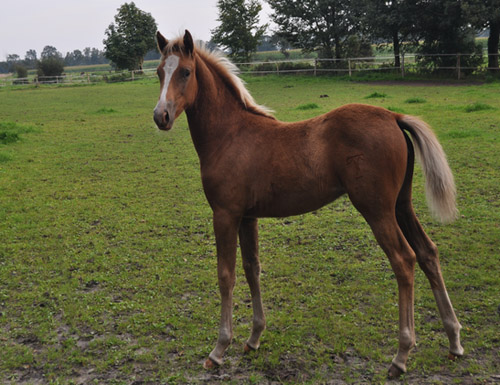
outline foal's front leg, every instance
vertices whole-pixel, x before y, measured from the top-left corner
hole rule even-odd
[[[213,223],[216,240],[218,280],[221,297],[221,318],[219,331],[219,335],[216,346],[212,351],[204,364],[206,369],[222,364],[224,352],[231,342],[233,336],[232,323],[232,300],[233,290],[235,283],[235,266],[237,242],[237,236],[239,224],[239,218],[236,218],[224,211],[214,211]]]

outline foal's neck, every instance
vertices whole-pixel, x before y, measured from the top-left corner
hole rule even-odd
[[[195,102],[190,108],[186,109],[186,113],[191,134],[195,146],[201,161],[204,155],[213,151],[214,147],[219,147],[224,138],[229,138],[239,129],[243,116],[248,112],[244,110],[242,103],[225,83],[216,70],[206,63],[198,56],[196,66],[196,70],[198,86],[198,94]]]

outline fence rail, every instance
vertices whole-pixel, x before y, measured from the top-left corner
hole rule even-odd
[[[426,74],[438,72],[447,74],[450,78],[460,79],[470,73],[479,74],[489,71],[500,71],[496,68],[489,68],[483,60],[489,55],[465,54],[437,54],[433,55],[407,54],[400,56],[400,65],[396,67],[394,56],[381,56],[334,59],[320,59],[316,58],[267,61],[259,61],[244,63],[236,63],[241,73],[258,75],[273,74],[311,74],[315,76],[319,74],[330,73],[352,76],[356,73],[372,71],[396,73],[403,78],[409,73]],[[89,84],[103,82],[123,82],[156,77],[156,69],[146,69],[139,71],[112,72],[108,71],[73,73],[69,73],[55,77],[44,77],[20,78],[6,77],[0,78],[0,87],[16,85],[63,84],[73,85],[80,84]],[[467,64],[473,58],[481,63],[473,66]],[[429,61],[430,57],[441,60]],[[500,56],[496,54],[492,56]]]
[[[27,78],[0,78],[0,86],[19,85],[64,84],[70,85],[98,83],[103,82],[107,82],[111,83],[116,82],[123,82],[156,77],[156,69],[146,69],[139,71],[128,71],[118,72],[102,71],[79,73],[67,73],[60,76],[29,77]]]

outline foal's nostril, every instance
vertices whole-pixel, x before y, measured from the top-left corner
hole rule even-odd
[[[165,111],[163,116],[164,118],[164,122],[167,123],[169,122],[169,115],[168,111]]]

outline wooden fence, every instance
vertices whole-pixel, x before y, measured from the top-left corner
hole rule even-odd
[[[394,56],[384,56],[332,59],[304,59],[241,63],[236,63],[242,73],[259,75],[272,74],[310,74],[316,76],[325,73],[332,73],[351,77],[356,73],[373,71],[394,73],[403,78],[410,73],[414,73],[423,75],[438,72],[448,78],[460,79],[469,74],[481,74],[493,69],[488,67],[484,60],[485,55],[465,54],[429,55],[407,54],[401,55],[400,66],[395,66]],[[104,82],[112,83],[117,82],[133,81],[141,79],[156,78],[156,69],[145,69],[141,71],[112,72],[107,71],[72,73],[67,73],[57,77],[42,77],[20,78],[6,77],[0,78],[0,87],[11,86],[50,84],[88,84]],[[471,62],[471,57],[479,64],[473,66],[466,64]],[[440,60],[430,60],[431,56],[435,58]]]

